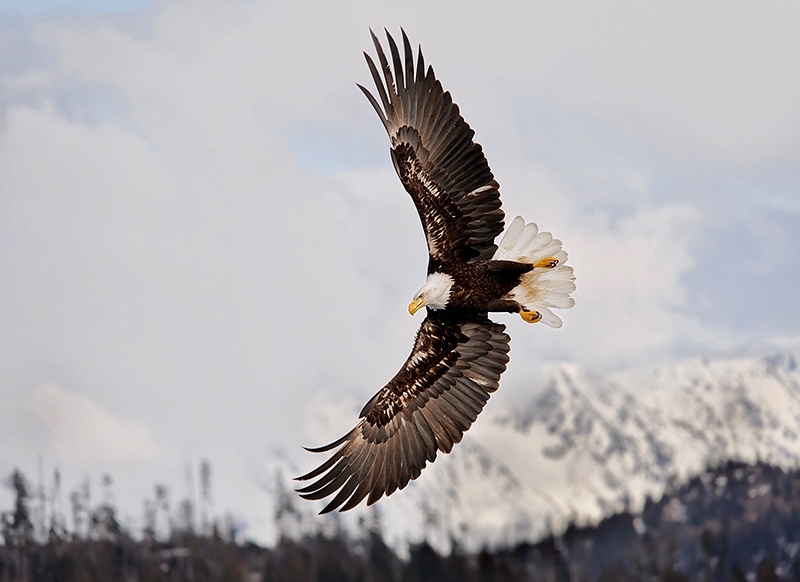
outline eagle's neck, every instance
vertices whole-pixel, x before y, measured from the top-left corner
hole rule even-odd
[[[443,309],[447,306],[454,280],[451,275],[439,272],[435,272],[428,275],[426,283],[420,290],[417,295],[424,295],[426,299],[426,306],[435,310],[439,310]]]

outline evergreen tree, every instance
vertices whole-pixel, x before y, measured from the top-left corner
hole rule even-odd
[[[34,527],[32,522],[28,503],[30,497],[29,486],[25,477],[19,469],[14,469],[8,480],[8,485],[13,489],[15,497],[13,512],[9,515],[6,511],[2,516],[2,535],[6,546],[24,546],[33,542],[34,536]]]

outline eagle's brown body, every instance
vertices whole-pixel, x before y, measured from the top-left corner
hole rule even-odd
[[[448,310],[461,311],[470,311],[478,313],[497,312],[518,313],[522,307],[514,299],[506,299],[507,294],[520,284],[522,275],[532,270],[534,265],[514,261],[490,260],[471,263],[464,263],[453,261],[441,262],[431,261],[428,273],[439,272],[450,275],[454,281],[448,304]]]

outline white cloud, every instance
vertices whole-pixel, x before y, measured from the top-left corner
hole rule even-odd
[[[695,267],[696,258],[691,255],[699,216],[693,207],[683,204],[666,204],[608,224],[601,217],[587,230],[585,224],[571,250],[574,266],[579,276],[579,289],[575,296],[578,306],[570,321],[586,339],[582,347],[583,358],[576,352],[573,359],[586,361],[629,364],[644,356],[662,358],[682,336],[696,333],[696,326],[680,312],[687,297],[681,278]]]
[[[159,448],[150,435],[150,429],[143,424],[125,422],[116,418],[85,395],[64,389],[52,382],[38,387],[34,392],[30,404],[30,409],[49,430],[56,452],[68,461],[81,461],[85,462],[155,458],[159,453]]]

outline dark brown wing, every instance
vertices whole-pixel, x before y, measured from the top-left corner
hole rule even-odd
[[[296,479],[301,480],[319,479],[298,491],[303,498],[314,500],[337,494],[320,513],[326,513],[341,507],[340,511],[351,509],[368,496],[368,505],[405,487],[409,481],[417,478],[427,463],[435,460],[438,449],[447,454],[476,419],[489,397],[499,387],[499,379],[508,362],[509,336],[504,333],[505,326],[491,321],[484,316],[455,317],[444,312],[429,312],[417,335],[412,353],[396,376],[367,403],[361,413],[362,419],[353,430],[331,444],[309,451],[324,452],[340,447],[329,459],[316,469]]]
[[[415,71],[412,50],[405,32],[403,36],[404,60],[400,55],[395,40],[386,32],[393,63],[391,68],[377,38],[372,34],[383,77],[369,55],[365,56],[375,83],[380,102],[365,88],[359,85],[380,117],[392,142],[392,158],[399,177],[415,203],[425,231],[430,255],[435,262],[457,259],[463,261],[489,260],[497,249],[493,241],[502,232],[504,215],[499,197],[499,185],[494,179],[480,145],[473,141],[474,132],[460,115],[458,106],[453,103],[449,92],[445,92],[430,66],[425,70],[423,55],[419,49]]]

